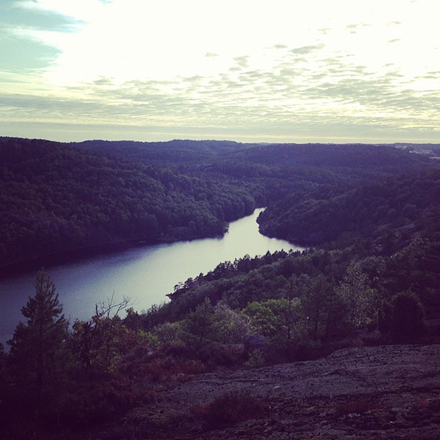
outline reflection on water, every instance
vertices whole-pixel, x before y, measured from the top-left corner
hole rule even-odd
[[[149,246],[87,259],[69,264],[45,268],[55,284],[67,318],[89,319],[95,310],[95,304],[108,301],[112,296],[115,303],[121,301],[124,297],[128,297],[135,310],[141,311],[167,300],[166,294],[172,292],[176,284],[214,269],[220,262],[233,261],[246,255],[252,256],[263,255],[268,251],[273,252],[278,250],[301,249],[285,241],[266,237],[259,233],[256,219],[262,209],[258,209],[250,216],[231,223],[228,231],[223,238],[212,238],[168,244]],[[0,282],[0,342],[4,342],[11,337],[17,322],[23,319],[20,310],[30,296],[34,295],[33,281],[37,273],[32,273]]]

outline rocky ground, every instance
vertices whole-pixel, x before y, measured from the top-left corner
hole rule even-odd
[[[155,403],[132,410],[121,423],[101,438],[106,439],[316,439],[436,439],[440,439],[440,345],[398,345],[391,346],[365,347],[342,349],[320,360],[277,365],[259,369],[207,374],[195,377],[187,377],[157,387]],[[223,407],[214,406],[212,402],[229,392]]]

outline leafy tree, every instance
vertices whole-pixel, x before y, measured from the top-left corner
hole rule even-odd
[[[194,336],[196,345],[201,346],[203,342],[211,336],[214,330],[215,323],[214,320],[213,307],[210,300],[207,297],[204,302],[196,307],[196,309],[188,315],[184,322],[184,328],[189,334]]]
[[[78,320],[74,322],[73,329],[68,342],[71,350],[74,356],[74,360],[85,370],[88,375],[95,373],[108,373],[116,371],[123,356],[126,353],[138,343],[138,331],[129,328],[118,314],[122,310],[126,308],[129,300],[125,299],[117,304],[110,300],[108,304],[97,305],[95,315],[88,321],[82,321]]]
[[[362,270],[359,263],[351,263],[342,282],[337,288],[337,293],[345,304],[347,312],[347,322],[354,327],[361,327],[370,323],[375,316],[373,316],[377,298],[377,292],[370,287],[367,275]]]
[[[30,298],[21,311],[27,322],[17,324],[12,340],[8,341],[11,347],[9,359],[11,366],[11,370],[23,396],[30,408],[39,419],[42,408],[52,403],[63,382],[63,374],[65,370],[67,359],[64,344],[67,337],[67,323],[62,311],[62,306],[59,301],[55,286],[48,275],[44,270],[40,270],[34,282],[35,296]]]
[[[272,346],[276,351],[280,350],[289,358],[292,352],[292,348],[298,343],[304,334],[306,327],[300,299],[291,297],[293,298],[270,299],[264,302],[252,302],[245,308],[244,313],[248,315],[251,319],[252,324],[260,334],[269,338]]]
[[[238,344],[243,343],[247,336],[251,334],[253,330],[249,317],[238,311],[232,309],[225,303],[221,300],[214,308],[213,319],[214,317],[214,332],[213,336],[216,342],[227,344]]]
[[[277,330],[278,320],[276,314],[272,309],[276,306],[280,300],[269,300],[263,303],[256,301],[252,302],[244,309],[244,313],[250,317],[252,324],[256,329],[260,333],[265,336],[272,336],[276,334]],[[283,299],[283,304],[287,303]]]

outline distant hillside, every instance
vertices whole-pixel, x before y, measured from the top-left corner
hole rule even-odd
[[[267,165],[275,165],[304,166],[341,167],[363,169],[414,169],[417,165],[422,166],[427,161],[423,158],[414,158],[410,153],[388,146],[381,146],[358,144],[346,144],[342,145],[328,144],[273,144],[240,150],[229,155],[235,159],[246,162],[263,163]]]
[[[293,194],[274,204],[259,219],[262,231],[266,234],[279,237],[305,245],[314,245],[338,239],[344,233],[360,234],[375,239],[382,238],[382,243],[389,231],[400,228],[402,236],[419,230],[436,229],[432,223],[436,217],[434,213],[440,211],[440,169],[402,176],[387,177],[376,182],[359,185],[337,194],[329,196],[328,192],[317,190],[304,198],[298,194]],[[388,252],[397,250],[391,247]],[[387,246],[394,246],[389,242]],[[427,222],[431,223],[428,229]]]
[[[255,207],[253,198],[249,192],[231,182],[214,178],[180,174],[167,168],[136,163],[132,161],[120,160],[101,154],[80,150],[52,142],[2,138],[0,145],[0,266],[43,255],[75,249],[113,243],[142,241],[148,243],[217,235],[223,233],[227,222],[251,213]]]
[[[154,243],[222,234],[228,222],[251,212],[255,206],[269,206],[261,224],[264,232],[293,240],[305,240],[294,232],[296,217],[289,213],[292,208],[298,215],[296,202],[313,199],[317,193],[321,199],[329,200],[351,189],[358,183],[372,181],[391,175],[419,171],[440,165],[425,157],[391,147],[363,145],[285,144],[244,144],[226,141],[200,141],[178,140],[169,142],[91,141],[67,144],[47,141],[0,137],[0,266],[61,252],[113,244]]]
[[[68,144],[79,149],[110,154],[130,160],[171,165],[211,165],[225,160],[229,163],[233,162],[260,164],[268,166],[313,167],[373,169],[406,171],[426,166],[426,158],[412,156],[409,151],[403,151],[388,145],[382,146],[359,144],[346,144],[342,145],[332,144],[250,144],[227,141],[211,141],[175,140],[167,142],[104,141],[100,140]]]
[[[210,163],[218,157],[232,151],[235,151],[241,148],[243,144],[227,141],[202,141],[176,140],[165,142],[151,142],[117,141],[90,140],[90,141],[68,144],[74,147],[83,150],[109,154],[126,159],[146,163],[150,163],[172,165],[197,165]]]

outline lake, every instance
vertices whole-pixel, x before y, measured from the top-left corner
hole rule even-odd
[[[94,314],[96,304],[107,303],[113,296],[113,302],[118,302],[129,297],[131,306],[138,311],[146,310],[153,305],[162,303],[168,300],[166,294],[174,292],[174,285],[214,269],[219,263],[234,260],[248,255],[252,257],[280,250],[303,250],[286,241],[266,237],[260,234],[256,220],[262,209],[256,209],[253,214],[231,223],[228,231],[222,238],[211,238],[141,247],[100,256],[96,256],[67,264],[44,268],[56,286],[65,315],[72,323],[75,318],[87,320]],[[25,319],[20,311],[29,297],[34,295],[33,282],[37,272],[33,272],[0,281],[0,343],[10,339],[18,322]]]

